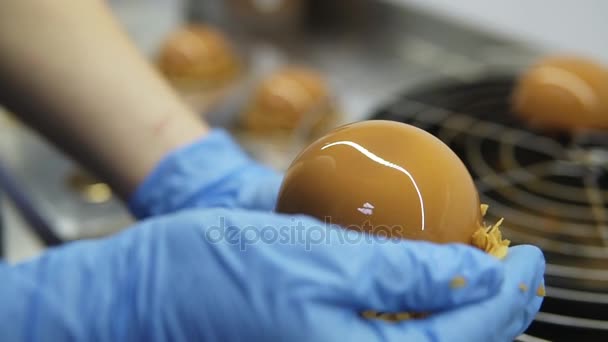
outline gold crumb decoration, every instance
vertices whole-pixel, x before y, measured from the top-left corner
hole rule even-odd
[[[480,207],[482,216],[485,216],[489,207],[489,205],[487,204],[481,204]]]
[[[518,287],[519,287],[520,291],[525,293],[526,292],[528,291],[528,288],[526,284],[522,283],[520,283]]]
[[[394,316],[395,320],[398,321],[407,320],[416,318],[423,318],[420,314],[419,317],[418,317],[414,314],[410,313],[398,313],[394,314]]]
[[[510,240],[503,239],[500,227],[504,219],[502,218],[493,225],[481,227],[473,234],[471,242],[475,246],[479,248],[487,253],[496,257],[502,260],[508,253],[508,248],[510,244]],[[489,205],[483,204],[482,203],[481,208],[482,215],[485,216]]]
[[[540,286],[539,286],[536,292],[536,295],[540,297],[545,297],[546,295],[546,290],[544,286],[542,285]]]
[[[361,314],[362,317],[368,319],[373,319],[377,317],[377,313],[375,311],[367,310],[368,311],[363,311]]]
[[[465,278],[461,276],[456,276],[458,277],[453,278],[450,284],[450,288],[455,289],[464,287],[466,285],[466,281]]]
[[[361,313],[361,316],[367,319],[376,319],[385,321],[390,322],[398,322],[407,320],[418,319],[422,319],[427,317],[430,315],[427,313],[409,313],[403,312],[395,313],[381,312],[369,310]]]
[[[387,321],[394,321],[395,317],[394,318],[395,314],[391,313],[382,313],[378,314],[377,318],[380,319]]]

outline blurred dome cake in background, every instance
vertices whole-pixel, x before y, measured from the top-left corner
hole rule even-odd
[[[226,89],[235,82],[241,71],[241,63],[235,51],[223,33],[211,27],[197,24],[192,24],[181,28],[174,32],[167,38],[160,51],[157,61],[157,67],[190,107],[196,111],[206,113],[226,95]]]
[[[208,26],[194,24],[179,29],[169,36],[161,48],[157,63],[160,70],[177,88],[186,89],[214,88],[233,80],[237,75],[239,68],[239,62],[233,49],[225,36],[220,32]]]
[[[522,74],[517,83],[513,93],[512,102],[513,111],[524,121],[534,128],[549,131],[563,131],[570,132],[582,129],[608,129],[608,68],[588,59],[563,56],[547,58],[534,65]]]
[[[305,67],[297,66],[287,66],[271,74],[260,82],[254,91],[252,98],[242,117],[242,128],[247,133],[262,136],[281,136],[289,138],[296,135],[308,140],[323,134],[333,127],[337,119],[337,110],[331,95],[331,90],[323,75],[316,71]]]

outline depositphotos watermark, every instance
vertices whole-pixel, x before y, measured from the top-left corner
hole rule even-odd
[[[406,228],[400,226],[374,225],[366,220],[362,225],[342,226],[332,223],[331,217],[326,217],[322,224],[311,225],[309,220],[305,223],[293,217],[290,224],[281,226],[271,225],[258,226],[254,225],[240,226],[228,224],[225,217],[218,217],[218,223],[207,228],[204,233],[205,239],[211,243],[227,243],[231,245],[238,245],[241,250],[246,250],[250,245],[261,244],[280,244],[303,245],[309,251],[313,245],[330,244],[348,244],[396,242],[400,240],[392,237],[401,236],[400,232]]]

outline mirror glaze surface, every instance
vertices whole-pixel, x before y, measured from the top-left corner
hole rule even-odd
[[[288,170],[280,191],[276,210],[282,213],[305,214],[353,229],[409,239],[426,240],[442,243],[455,242],[470,243],[471,234],[481,226],[481,215],[478,195],[471,177],[463,163],[443,142],[421,129],[402,123],[378,120],[355,123],[338,128],[309,146],[296,158]]]

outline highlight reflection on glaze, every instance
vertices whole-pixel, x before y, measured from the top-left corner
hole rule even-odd
[[[386,160],[378,156],[357,143],[350,141],[339,141],[330,143],[322,147],[321,150],[324,150],[331,147],[340,145],[344,145],[349,146],[355,149],[359,152],[373,161],[384,166],[394,169],[403,173],[410,179],[417,193],[419,200],[421,211],[421,230],[425,230],[425,216],[423,199],[419,188],[414,178],[411,173],[406,170],[402,167]]]
[[[578,75],[565,69],[549,66],[539,67],[538,74],[540,84],[553,85],[560,88],[567,89],[587,108],[592,108],[597,105],[597,99],[594,91],[587,81],[583,79]]]
[[[558,131],[566,133],[589,129],[608,129],[608,76],[608,69],[603,65],[584,58],[571,56],[550,56],[533,65],[519,76],[513,89],[511,98],[513,113],[536,130],[553,132]]]
[[[371,204],[369,202],[365,202],[362,207],[356,209],[360,212],[365,215],[369,215],[368,216],[373,214],[373,209],[375,209],[375,207]]]

